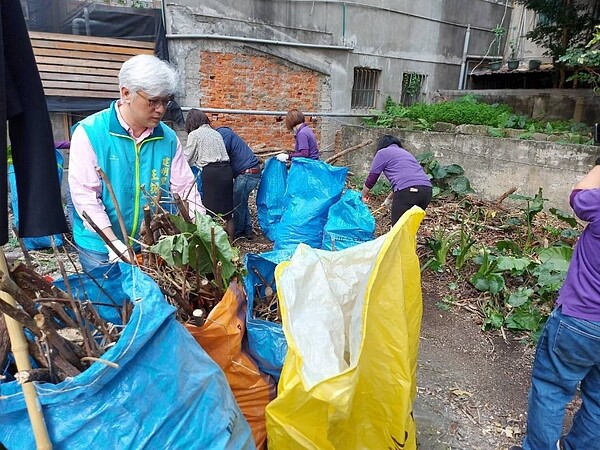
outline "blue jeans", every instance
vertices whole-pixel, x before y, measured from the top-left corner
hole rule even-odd
[[[600,436],[600,322],[584,320],[564,315],[559,306],[551,314],[545,326],[538,344],[532,371],[532,385],[530,391],[527,424],[527,434],[523,443],[524,450],[555,450],[562,431],[566,405],[574,397],[579,383],[582,397],[582,406],[574,417],[573,424],[565,439],[566,450],[574,450],[599,448]]]
[[[118,277],[120,274],[120,270],[117,263],[110,263],[109,261],[108,252],[98,252],[86,249],[83,248],[77,245],[77,249],[78,251],[80,264],[85,272],[90,273],[94,270],[94,275],[102,275],[112,279]]]
[[[257,174],[239,174],[234,180],[233,198],[234,212],[233,216],[234,220],[234,231],[236,237],[244,234],[250,234],[252,231],[252,223],[251,214],[248,207],[248,200],[251,192],[256,189],[261,179],[261,173]]]

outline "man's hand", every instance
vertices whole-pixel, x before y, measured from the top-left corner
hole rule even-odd
[[[118,239],[111,241],[112,245],[121,253],[127,262],[129,262],[129,255],[127,246],[123,242]],[[122,261],[122,259],[110,246],[106,245],[106,247],[108,250],[108,258],[110,263],[113,263],[117,261]]]
[[[287,162],[289,159],[289,155],[286,153],[281,153],[277,155],[276,154],[276,159],[282,162]]]

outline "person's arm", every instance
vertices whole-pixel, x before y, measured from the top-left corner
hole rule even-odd
[[[180,141],[178,138],[176,151],[171,164],[171,170],[170,185],[172,192],[179,194],[181,198],[188,201],[189,209],[191,213],[198,212],[201,214],[206,214],[206,210],[203,204],[195,182],[195,179],[190,167],[185,159]]]
[[[591,226],[595,229],[600,227],[600,165],[594,167],[575,185],[570,197],[570,204],[576,216],[582,220],[589,222]],[[600,232],[600,228],[596,232]]]
[[[191,165],[196,165],[197,159],[198,158],[199,138],[200,137],[198,133],[194,133],[195,130],[188,134],[186,145],[182,152],[185,160]],[[178,147],[177,151],[181,150],[181,144],[178,138]]]
[[[300,132],[296,135],[296,139],[298,150],[299,151],[295,151],[290,154],[290,158],[299,157],[309,157],[309,149],[308,136],[304,133]]]
[[[575,190],[587,189],[600,188],[600,165],[596,165],[574,186]]]
[[[109,240],[113,241],[117,239],[112,227],[101,198],[102,188],[101,181],[96,171],[98,164],[97,158],[86,133],[82,126],[78,126],[75,130],[71,142],[68,181],[73,205],[78,214],[82,217],[84,211],[88,214],[92,221],[102,230]],[[90,230],[94,231],[90,225],[84,220],[84,226]]]
[[[368,195],[370,191],[377,181],[379,177],[381,172],[377,173],[378,172],[371,171],[367,177],[363,186],[361,196],[362,196],[362,200],[366,203],[369,199]]]

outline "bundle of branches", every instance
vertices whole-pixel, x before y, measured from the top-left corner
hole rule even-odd
[[[261,284],[254,284],[254,296],[252,317],[270,322],[281,323],[281,318],[279,308],[277,292],[273,288],[272,283],[268,282],[256,267],[252,267],[252,271],[257,277],[260,280]]]
[[[231,280],[242,275],[243,265],[240,261],[238,250],[231,246],[227,234],[218,222],[221,218],[198,214],[192,219],[182,199],[175,194],[174,201],[180,215],[169,214],[157,200],[144,207],[144,224],[140,233],[142,241],[142,262],[141,269],[150,275],[160,287],[169,302],[177,308],[177,319],[182,322],[191,321],[200,325],[208,314],[221,299]]]
[[[9,373],[21,382],[34,381],[44,381],[56,383],[79,374],[97,360],[112,366],[112,363],[100,359],[106,350],[116,343],[124,326],[128,322],[133,306],[129,303],[104,305],[117,308],[122,319],[122,325],[116,325],[101,318],[92,302],[88,300],[82,301],[73,299],[67,278],[65,277],[66,292],[58,288],[32,269],[20,263],[5,273],[1,273],[0,288],[15,299],[19,307],[15,307],[0,299],[0,312],[9,316],[26,328],[29,353],[37,364],[38,368],[17,373],[13,367],[9,367]],[[4,317],[0,317],[0,367],[5,367],[9,347]]]

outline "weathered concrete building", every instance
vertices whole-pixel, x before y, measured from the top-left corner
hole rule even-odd
[[[320,139],[322,152],[332,151],[339,121],[358,121],[351,118],[382,107],[387,97],[406,103],[428,99],[437,89],[456,89],[465,75],[467,60],[481,60],[487,53],[494,36],[491,30],[499,23],[509,23],[512,9],[510,0],[431,0],[427,1],[391,0],[338,1],[328,0],[247,0],[243,2],[222,0],[163,2],[171,60],[182,72],[181,105],[211,109],[214,120],[233,127],[253,145],[263,143],[272,148],[290,148],[293,141],[278,118],[281,112],[295,107],[307,112],[328,113],[332,116],[311,115],[312,124]],[[228,110],[246,110],[255,114],[227,113]]]

